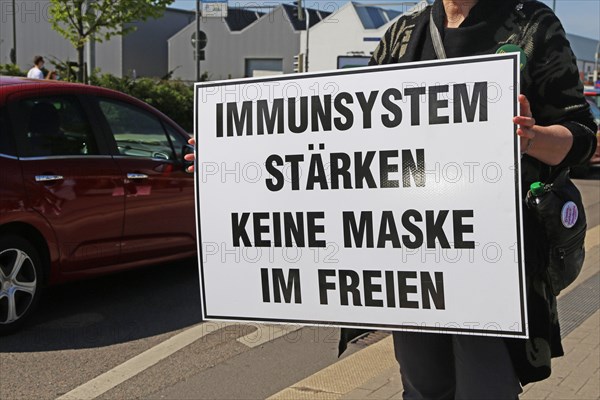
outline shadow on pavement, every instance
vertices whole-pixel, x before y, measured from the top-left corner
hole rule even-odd
[[[197,263],[193,259],[108,276],[92,280],[79,282],[50,288],[41,299],[39,308],[29,324],[22,330],[9,336],[2,337],[0,341],[0,352],[31,352],[73,349],[95,348],[133,341],[178,330],[199,323],[201,319]]]

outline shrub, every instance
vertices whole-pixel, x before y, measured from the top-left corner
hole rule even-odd
[[[193,132],[193,114],[194,92],[193,87],[177,80],[163,80],[152,78],[144,78],[132,79],[128,77],[119,78],[110,74],[94,75],[90,78],[90,84],[122,92],[137,98],[153,106],[172,119],[188,132]]]
[[[0,75],[5,76],[19,76],[23,77],[27,75],[26,72],[22,71],[17,65],[11,64],[0,64]]]

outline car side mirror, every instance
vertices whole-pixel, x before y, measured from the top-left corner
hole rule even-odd
[[[195,154],[195,147],[188,144],[184,144],[186,145],[183,145],[181,155],[182,153],[182,162],[184,170],[188,171],[187,170],[189,167],[194,165],[194,162],[185,160],[185,156],[189,154]]]

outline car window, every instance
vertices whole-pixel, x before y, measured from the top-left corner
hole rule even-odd
[[[15,156],[16,154],[12,140],[11,133],[8,126],[8,122],[6,118],[6,109],[0,109],[0,154]]]
[[[169,160],[176,160],[177,155],[173,149],[170,142],[160,121],[157,117],[146,111],[122,102],[100,99],[99,104],[101,109],[110,127],[118,148],[120,154],[125,156],[140,157]]]
[[[19,101],[17,105],[18,122],[15,131],[15,136],[20,157],[59,156],[76,156],[95,155],[99,154],[98,147],[91,126],[81,105],[75,97],[69,97],[55,96],[57,97],[34,98]]]
[[[168,124],[165,124],[169,137],[173,146],[175,150],[175,155],[177,158],[177,160],[182,160],[183,154],[182,155],[183,148],[187,143],[187,139],[182,136],[181,134]]]

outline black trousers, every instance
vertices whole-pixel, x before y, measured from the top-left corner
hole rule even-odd
[[[475,400],[492,399],[516,400],[522,390],[503,339],[490,337],[401,332],[394,332],[393,336],[396,358],[399,362],[404,391],[403,396],[404,400],[436,400],[471,399]]]

